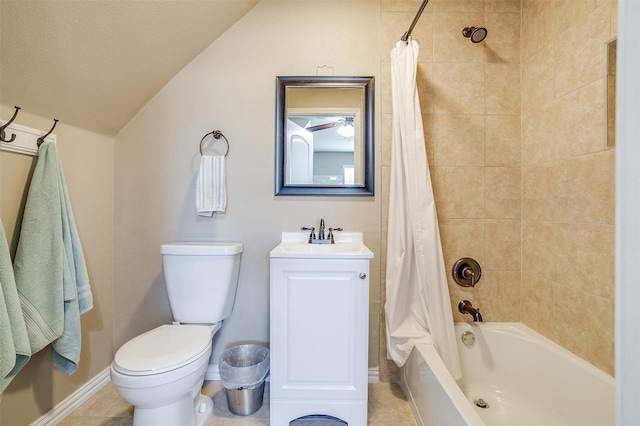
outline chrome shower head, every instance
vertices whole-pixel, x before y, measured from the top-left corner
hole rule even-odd
[[[465,27],[462,31],[463,36],[470,39],[473,43],[479,43],[483,41],[487,36],[488,32],[486,28],[482,27]]]

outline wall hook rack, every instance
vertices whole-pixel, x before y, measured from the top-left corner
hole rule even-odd
[[[37,146],[40,147],[40,146],[45,140],[48,135],[52,133],[52,132],[55,128],[59,120],[58,119],[54,119],[54,123],[50,130],[44,135],[38,138],[37,141]]]
[[[10,138],[9,139],[5,139],[5,130],[15,119],[18,113],[18,112],[21,108],[17,106],[15,106],[15,111],[11,119],[3,125],[0,128],[0,141],[5,143],[9,143],[13,142],[16,138],[16,134],[12,134]]]

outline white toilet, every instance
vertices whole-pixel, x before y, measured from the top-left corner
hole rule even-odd
[[[229,316],[233,308],[236,293],[241,255],[244,246],[240,243],[172,243],[161,245],[165,281],[175,323],[168,325],[163,325],[131,339],[118,350],[111,365],[111,380],[122,397],[135,406],[133,426],[163,425],[171,426],[203,425],[210,419],[213,406],[211,398],[200,394],[211,353],[213,336],[220,329],[222,320]]]

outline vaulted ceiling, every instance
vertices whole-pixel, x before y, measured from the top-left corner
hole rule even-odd
[[[0,103],[11,106],[18,105],[26,111],[109,136],[115,136],[140,108],[179,71],[253,7],[259,0],[12,0],[0,0]]]

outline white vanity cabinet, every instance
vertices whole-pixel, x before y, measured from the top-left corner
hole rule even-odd
[[[321,247],[316,250],[329,252],[329,258],[321,257],[322,253],[314,253],[315,247],[301,247],[310,252],[298,257],[290,254],[279,257],[276,249],[271,253],[270,330],[271,371],[270,376],[270,424],[274,426],[288,426],[293,419],[310,415],[326,415],[336,417],[354,426],[367,425],[369,267],[369,259],[374,255],[362,244],[366,250],[359,253],[365,257],[333,256],[340,249]]]

